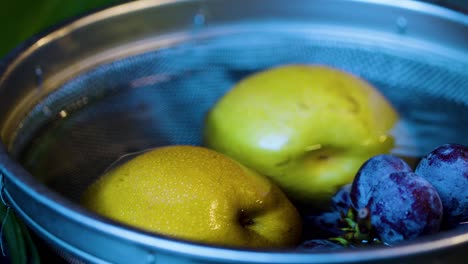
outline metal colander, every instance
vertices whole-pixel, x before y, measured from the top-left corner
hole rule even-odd
[[[72,262],[163,263],[251,262],[256,263],[362,263],[366,261],[386,263],[441,263],[456,262],[466,256],[468,233],[464,228],[445,232],[392,248],[379,248],[303,254],[298,252],[263,252],[209,247],[154,235],[101,218],[81,208],[77,203],[82,191],[117,159],[126,154],[163,145],[180,144],[200,145],[204,116],[217,100],[242,78],[260,70],[280,65],[294,63],[329,65],[350,72],[371,82],[391,101],[403,118],[395,132],[398,136],[396,153],[417,158],[442,143],[455,142],[468,145],[468,19],[466,15],[431,5],[409,1],[394,2],[321,0],[313,1],[205,1],[141,1],[122,5],[85,17],[40,38],[30,46],[18,51],[2,73],[0,81],[0,121],[1,137],[5,147],[0,146],[0,168],[5,177],[5,195],[21,217],[31,228]]]

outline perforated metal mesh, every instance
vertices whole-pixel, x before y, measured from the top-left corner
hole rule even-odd
[[[67,83],[35,108],[28,117],[18,135],[14,152],[27,169],[53,189],[73,200],[77,200],[83,189],[115,160],[126,153],[168,144],[201,144],[201,134],[205,114],[223,94],[242,78],[259,70],[278,65],[292,63],[325,64],[351,72],[371,82],[393,103],[404,119],[403,126],[410,131],[414,142],[399,142],[416,155],[426,152],[438,144],[449,142],[468,143],[468,62],[453,61],[441,56],[415,50],[407,50],[386,46],[380,46],[375,43],[315,38],[298,34],[256,32],[251,31],[188,41],[177,45],[120,60],[95,68]]]

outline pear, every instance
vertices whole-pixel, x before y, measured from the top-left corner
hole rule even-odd
[[[204,145],[229,156],[264,175],[269,177],[282,188],[293,201],[323,208],[340,187],[351,182],[358,169],[366,160],[375,155],[389,152],[395,146],[391,131],[400,117],[389,101],[372,85],[360,78],[338,69],[321,65],[284,65],[255,73],[240,81],[221,98],[207,114],[204,127]]]
[[[167,237],[212,245],[241,248],[284,248],[293,247],[299,243],[302,225],[300,217],[296,209],[281,190],[267,178],[247,168],[233,159],[207,148],[192,146],[168,146],[153,149],[138,156],[106,173],[90,186],[82,196],[82,205],[95,213],[119,222]]]

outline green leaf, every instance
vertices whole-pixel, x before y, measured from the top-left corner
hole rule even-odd
[[[122,0],[44,0],[40,1],[34,0],[9,0],[2,2],[0,10],[0,32],[2,32],[2,41],[0,41],[0,58],[10,51],[16,46],[30,37],[38,33],[43,31],[52,26],[65,21],[71,18],[79,16],[96,9],[113,5],[128,1]]]
[[[39,254],[37,248],[32,239],[28,229],[26,227],[22,222],[18,220],[17,222],[20,227],[25,241],[27,253],[28,253],[28,263],[31,264],[37,264],[41,263]]]
[[[26,248],[24,240],[22,234],[21,229],[18,225],[16,219],[14,219],[12,210],[8,206],[7,208],[4,204],[0,204],[0,216],[2,220],[1,231],[4,238],[2,241],[2,253],[9,252],[6,254],[10,257],[11,264],[25,264],[27,260]]]

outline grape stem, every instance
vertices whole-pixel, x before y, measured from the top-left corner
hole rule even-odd
[[[340,224],[343,226],[340,230],[344,232],[341,236],[329,238],[329,240],[336,242],[346,247],[352,246],[356,246],[374,244],[381,244],[381,242],[377,236],[376,236],[371,224],[369,209],[365,208],[359,209],[357,210],[351,207],[347,210],[346,215],[342,210],[340,213]]]

